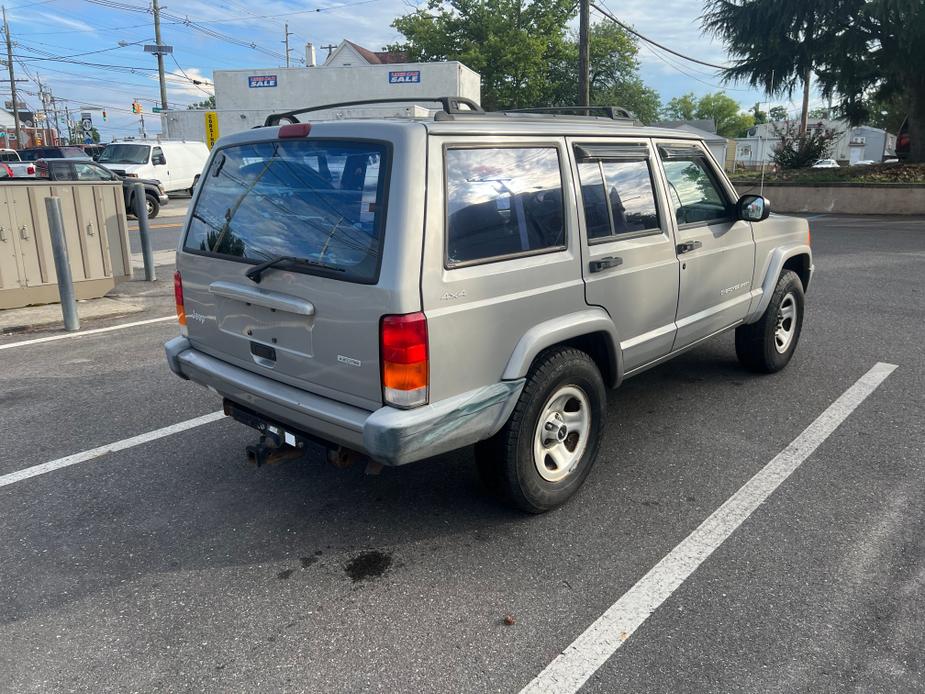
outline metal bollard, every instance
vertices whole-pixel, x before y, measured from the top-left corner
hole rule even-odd
[[[79,318],[77,312],[76,301],[69,263],[64,227],[60,204],[60,199],[56,196],[52,196],[45,199],[45,203],[48,217],[52,250],[56,272],[60,300],[65,328],[68,331],[79,331]]]
[[[150,238],[149,223],[146,205],[146,194],[144,184],[137,182],[132,185],[133,191],[133,203],[135,215],[138,222],[140,239],[142,250],[145,276],[145,280],[152,282],[156,280],[155,266],[151,247]]]

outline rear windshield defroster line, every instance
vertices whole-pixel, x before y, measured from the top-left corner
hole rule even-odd
[[[301,139],[252,143],[230,146],[216,153],[201,180],[201,186],[184,243],[187,252],[258,264],[283,256],[304,259],[303,263],[288,263],[284,269],[363,283],[375,283],[378,279],[385,222],[390,157],[388,145],[382,142]]]

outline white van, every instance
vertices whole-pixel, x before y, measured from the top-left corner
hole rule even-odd
[[[125,140],[109,143],[100,156],[98,162],[116,173],[134,178],[154,180],[158,180],[167,192],[187,191],[191,192],[203,169],[209,155],[208,147],[203,142],[140,140]]]

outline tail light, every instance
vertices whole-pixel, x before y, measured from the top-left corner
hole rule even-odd
[[[182,280],[180,272],[176,271],[174,274],[174,287],[176,310],[178,321],[181,327],[185,330],[187,323],[183,293]]]
[[[36,170],[35,166],[31,165],[29,165],[26,170],[28,175],[31,176],[36,174]]]
[[[401,408],[411,408],[427,404],[429,395],[429,361],[427,323],[425,315],[419,312],[410,314],[383,316],[381,323],[381,364],[383,399],[386,404]]]

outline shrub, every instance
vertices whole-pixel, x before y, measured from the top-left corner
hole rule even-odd
[[[800,134],[798,124],[794,121],[787,121],[781,126],[774,126],[775,135],[780,138],[780,142],[774,149],[771,158],[781,169],[796,169],[809,167],[818,160],[828,156],[839,133],[835,130],[818,127],[810,127],[806,133]]]

